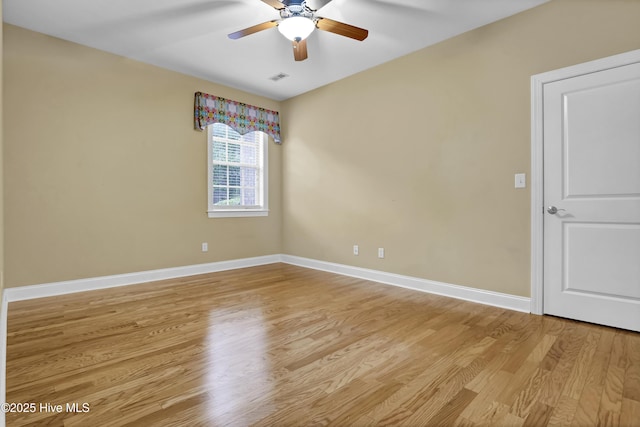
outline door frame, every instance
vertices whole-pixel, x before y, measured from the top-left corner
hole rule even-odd
[[[640,62],[640,49],[543,73],[531,76],[531,216],[531,313],[540,315],[544,314],[543,300],[544,246],[543,236],[544,228],[544,199],[543,188],[544,181],[543,142],[543,95],[544,85],[557,81]]]

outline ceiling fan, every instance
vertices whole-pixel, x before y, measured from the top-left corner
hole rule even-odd
[[[312,9],[306,4],[306,0],[260,0],[279,11],[281,19],[273,20],[252,26],[228,35],[230,39],[237,39],[264,30],[275,27],[287,38],[292,41],[295,61],[301,61],[307,59],[307,51],[306,38],[316,29],[330,32],[357,40],[362,41],[368,37],[368,30],[319,16],[315,13],[332,0],[318,0],[321,4],[320,9]]]

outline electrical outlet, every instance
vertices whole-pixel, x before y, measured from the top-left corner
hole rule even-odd
[[[385,252],[384,248],[378,248],[378,258],[384,258],[385,254]]]
[[[359,247],[358,245],[354,245],[353,248],[353,255],[357,256],[358,254],[359,256]]]
[[[208,252],[208,243],[204,242],[202,244],[202,252]]]

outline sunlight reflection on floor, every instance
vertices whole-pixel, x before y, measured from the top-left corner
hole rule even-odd
[[[207,371],[206,384],[209,394],[208,413],[217,424],[247,425],[258,420],[264,416],[263,411],[255,412],[252,403],[260,398],[262,410],[270,408],[265,408],[264,396],[273,395],[273,381],[269,377],[272,370],[267,349],[268,339],[262,307],[256,307],[229,315],[225,314],[219,315],[218,311],[213,311],[210,315],[209,334],[207,338],[207,363],[209,367]]]

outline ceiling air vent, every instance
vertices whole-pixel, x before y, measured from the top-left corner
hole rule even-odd
[[[280,73],[269,78],[271,80],[275,82],[276,82],[285,78],[289,77],[289,75],[281,72],[282,73]]]

